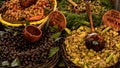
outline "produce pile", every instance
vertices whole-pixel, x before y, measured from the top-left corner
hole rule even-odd
[[[100,68],[109,67],[116,64],[117,63],[120,56],[120,37],[119,32],[118,32],[114,29],[110,27],[106,27],[105,25],[101,25],[101,26],[95,28],[96,32],[97,32],[103,36],[106,42],[105,45],[104,49],[98,52],[95,51],[91,49],[88,49],[85,44],[85,37],[88,36],[86,35],[90,33],[90,28],[86,26],[80,26],[77,30],[73,30],[70,36],[66,37],[64,42],[66,46],[66,53],[68,54],[67,59],[68,57],[70,61],[71,61],[78,66],[86,68]]]
[[[11,30],[10,30],[3,33],[3,34],[0,38],[0,56],[1,54],[0,59],[0,66],[6,66],[10,67],[13,66],[11,67],[22,66],[34,66],[39,65],[39,64],[48,62],[54,54],[56,54],[57,51],[58,53],[59,47],[56,46],[56,43],[54,39],[50,37],[52,36],[51,35],[54,33],[51,33],[49,29],[45,30],[42,35],[42,36],[39,41],[38,41],[34,43],[30,43],[28,40],[24,39],[23,34],[23,28],[20,29],[16,28]],[[52,49],[52,53],[51,51]]]
[[[2,17],[7,21],[12,21],[13,22],[13,21],[11,20],[17,21],[21,21],[25,20],[34,21],[43,19],[46,15],[48,15],[49,12],[53,10],[54,6],[54,0],[37,0],[35,1],[37,2],[33,2],[36,0],[31,0],[30,1],[29,3],[29,0],[25,2],[20,2],[23,0],[9,0],[11,1],[6,1],[3,6],[5,6],[6,9],[7,10],[2,13]],[[30,6],[26,7],[23,6],[29,5],[30,4],[31,4]],[[16,22],[14,22],[14,23],[18,23]],[[31,2],[33,3],[32,5]]]
[[[91,0],[89,1],[90,3],[92,14],[93,21],[95,29],[95,31],[99,34],[101,34],[104,38],[106,43],[105,44],[105,48],[104,46],[103,50],[97,52],[92,49],[88,49],[86,46],[85,41],[87,35],[91,32],[90,28],[89,19],[86,10],[86,4],[85,0],[67,0],[67,1],[61,0],[63,1],[58,0],[61,2],[59,3],[58,3],[60,10],[66,15],[67,23],[67,28],[65,30],[67,34],[64,42],[65,46],[63,44],[63,57],[65,60],[66,64],[68,64],[68,68],[70,66],[72,68],[71,66],[73,66],[74,68],[74,63],[77,67],[78,66],[81,68],[101,68],[113,66],[117,63],[120,56],[120,47],[119,43],[120,39],[119,33],[116,29],[103,25],[102,18],[102,17],[106,11],[111,10],[109,9],[114,9],[113,0]],[[77,9],[76,6],[72,5],[69,1],[72,1],[77,4]],[[72,62],[73,64],[69,64]],[[70,60],[71,62],[68,61]],[[65,54],[67,55],[64,55]]]
[[[1,3],[0,6],[1,7],[5,9],[1,11],[1,8],[0,11],[1,15],[0,17],[0,21],[7,26],[18,26],[36,24],[40,24],[51,11],[56,8],[57,5],[59,11],[60,11],[65,15],[66,19],[65,24],[66,22],[65,27],[58,26],[60,25],[58,23],[56,26],[56,22],[62,22],[63,18],[61,18],[60,14],[58,18],[51,19],[42,30],[43,32],[42,36],[38,42],[32,43],[25,39],[23,35],[23,29],[25,28],[17,27],[19,28],[10,27],[10,29],[2,33],[0,33],[0,55],[1,53],[0,60],[0,67],[17,67],[21,66],[26,67],[26,66],[33,67],[37,65],[44,65],[41,63],[46,63],[44,64],[45,66],[48,61],[51,65],[53,61],[49,62],[49,60],[53,58],[56,53],[58,53],[59,49],[60,48],[56,45],[60,45],[65,44],[65,49],[67,56],[64,56],[74,64],[82,68],[100,68],[109,67],[116,64],[117,63],[119,58],[120,58],[120,32],[113,28],[109,27],[106,26],[102,24],[102,17],[105,12],[111,9],[113,9],[113,5],[112,0],[91,0],[89,1],[90,3],[93,20],[94,25],[95,29],[96,32],[104,37],[105,43],[106,41],[105,46],[102,50],[97,52],[92,49],[88,49],[85,44],[85,39],[87,35],[91,32],[90,28],[89,19],[86,10],[86,0],[73,0],[73,2],[77,4],[77,7],[73,5],[69,2],[71,0],[57,0],[58,4],[54,5],[54,1],[57,1],[55,0],[26,0],[23,3],[21,2],[25,0],[6,0],[2,7]],[[51,26],[51,20],[53,25],[53,27],[49,26],[49,23]],[[62,28],[64,29],[60,31],[57,29],[62,29]],[[30,1],[35,1],[31,3]],[[54,16],[56,17],[56,13]],[[69,62],[65,62],[68,63],[69,65]],[[56,19],[58,20],[53,20]],[[64,38],[65,40],[62,39]]]

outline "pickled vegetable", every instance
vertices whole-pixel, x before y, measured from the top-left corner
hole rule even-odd
[[[66,37],[64,42],[66,46],[66,48],[65,48],[68,55],[67,54],[67,58],[69,58],[69,60],[70,60],[75,64],[78,66],[88,68],[100,68],[109,67],[117,63],[118,61],[119,56],[120,58],[120,51],[119,47],[120,37],[119,33],[113,28],[108,27],[104,25],[102,25],[100,26],[95,28],[95,31],[102,35],[104,37],[105,41],[106,41],[105,46],[102,51],[97,52],[91,49],[88,49],[85,45],[85,39],[86,35],[90,33],[90,28],[86,26],[80,26],[77,30],[73,30],[71,33],[71,35],[70,35],[67,37]]]

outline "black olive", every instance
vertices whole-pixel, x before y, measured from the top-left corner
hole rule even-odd
[[[19,28],[20,29],[13,28],[12,31],[6,31],[0,38],[1,38],[0,41],[2,41],[0,44],[0,50],[1,58],[0,62],[1,61],[9,60],[11,62],[17,57],[19,57],[20,62],[21,60],[21,64],[22,66],[31,65],[35,65],[39,63],[43,63],[47,61],[44,61],[47,59],[49,51],[51,47],[52,46],[56,45],[54,44],[54,40],[53,39],[49,40],[49,39],[51,35],[47,35],[52,33],[49,32],[49,30],[44,32],[46,32],[45,34],[43,31],[43,37],[38,41],[34,43],[31,43],[27,41],[27,40],[23,38],[22,27],[21,29]],[[16,32],[18,32],[16,36],[13,36],[14,32],[18,31]]]

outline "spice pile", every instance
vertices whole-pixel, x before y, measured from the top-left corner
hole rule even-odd
[[[38,1],[34,4],[33,4],[30,6],[26,8],[23,8],[20,4],[20,0],[11,0],[9,1],[5,1],[7,2],[3,5],[8,9],[4,12],[3,12],[2,16],[6,21],[17,20],[17,21],[20,20],[21,22],[22,18],[24,21],[24,19],[32,21],[39,20],[43,19],[49,12],[53,10],[54,0],[36,0]]]
[[[102,25],[100,26],[96,28],[95,27],[96,32],[97,32],[103,36],[106,42],[105,45],[104,49],[98,52],[95,51],[91,49],[88,49],[85,45],[85,37],[86,37],[89,32],[90,34],[90,28],[86,26],[80,26],[77,30],[73,30],[71,35],[67,37],[66,37],[64,42],[66,46],[66,53],[68,54],[67,58],[71,59],[69,60],[71,61],[78,66],[82,67],[83,68],[100,68],[109,67],[116,64],[118,61],[119,56],[120,58],[120,37],[119,32],[118,32],[114,29],[110,28],[112,27],[107,27]]]
[[[40,40],[34,43],[32,43],[28,42],[25,38],[24,40],[23,33],[23,28],[21,29],[14,30],[8,31],[6,31],[0,38],[0,56],[1,54],[0,59],[0,66],[4,66],[4,62],[6,62],[6,61],[10,63],[12,63],[15,59],[19,60],[21,66],[33,66],[38,64],[47,62],[50,58],[48,58],[49,50],[50,52],[51,47],[55,47],[56,45],[55,41],[51,38],[50,39],[52,32],[51,34],[49,30],[44,31]],[[10,66],[9,64],[6,66]],[[16,62],[15,64],[17,64]]]

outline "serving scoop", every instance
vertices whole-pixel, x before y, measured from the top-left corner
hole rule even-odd
[[[103,17],[102,18],[103,24],[108,26],[112,26],[110,27],[117,29],[115,30],[120,31],[120,12],[116,10],[112,10],[114,9],[110,10],[104,13]]]
[[[86,47],[89,49],[94,49],[92,50],[98,51],[102,50],[104,47],[105,43],[104,39],[100,34],[96,33],[93,25],[92,16],[91,10],[89,2],[89,0],[86,0],[86,7],[89,18],[90,21],[91,33],[87,35],[86,39],[85,40]]]
[[[52,25],[54,25],[58,24],[58,30],[60,31],[64,30],[64,29],[66,26],[66,19],[63,13],[57,10],[53,10],[55,11],[52,11],[44,21],[44,22],[37,27],[32,25],[26,26],[23,31],[23,32],[25,39],[26,39],[30,42],[35,42],[39,40],[42,36],[42,30],[41,30],[45,24],[46,24],[48,19],[50,19],[50,22],[48,22]]]

